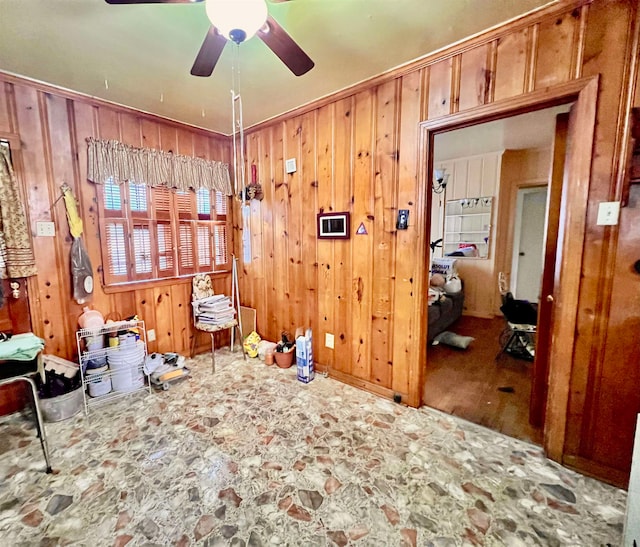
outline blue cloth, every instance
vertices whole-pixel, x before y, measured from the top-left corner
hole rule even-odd
[[[41,352],[45,344],[44,340],[31,333],[13,335],[10,339],[0,342],[0,360],[10,360],[31,361]]]

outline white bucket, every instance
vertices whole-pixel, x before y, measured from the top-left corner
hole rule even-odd
[[[108,355],[109,366],[113,372],[112,381],[114,391],[126,392],[134,390],[144,385],[144,377],[141,368],[144,361],[144,345],[141,341],[129,346],[120,346],[116,349],[111,350]]]
[[[88,369],[86,372],[86,380],[88,387],[89,395],[93,397],[99,397],[108,393],[112,390],[112,383],[110,377],[107,375],[108,365],[97,369]]]

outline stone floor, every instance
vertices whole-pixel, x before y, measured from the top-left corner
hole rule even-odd
[[[210,372],[210,353],[190,361],[192,377],[173,384],[168,391],[133,395],[63,422],[46,425],[55,474],[45,475],[42,454],[31,423],[23,417],[3,418],[0,424],[0,544],[5,545],[175,545],[290,546],[353,545],[373,546],[546,545],[592,546],[620,544],[627,493],[567,470],[546,459],[538,448],[429,409],[409,409],[319,375],[308,386],[297,381],[294,369],[279,369],[220,350],[217,354],[217,373]]]

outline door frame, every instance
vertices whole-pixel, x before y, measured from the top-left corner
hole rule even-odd
[[[418,202],[424,206],[419,215],[418,229],[428,234],[431,226],[431,211],[434,138],[436,134],[567,103],[575,103],[576,125],[580,130],[571,147],[572,151],[569,163],[565,168],[560,213],[559,237],[554,279],[553,319],[549,327],[551,340],[549,351],[549,375],[543,446],[547,456],[556,461],[562,461],[565,439],[571,374],[576,340],[577,305],[579,297],[580,277],[585,240],[585,231],[599,83],[598,76],[575,80],[547,88],[419,123],[418,174],[420,180]],[[418,390],[417,399],[423,404],[423,390],[429,351],[421,351],[416,376],[418,383],[412,388]],[[429,265],[424,263],[423,274],[418,280],[418,306],[425,302],[429,278]],[[426,340],[428,324],[426,313],[420,315],[419,340]],[[430,256],[426,247],[419,252],[424,257]]]

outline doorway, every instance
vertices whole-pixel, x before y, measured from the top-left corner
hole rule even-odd
[[[560,462],[563,455],[569,391],[569,381],[572,365],[571,355],[575,342],[576,308],[580,283],[581,258],[584,245],[584,218],[586,213],[591,164],[591,150],[593,144],[598,83],[596,78],[572,82],[561,87],[528,94],[526,98],[503,101],[500,105],[492,104],[421,124],[422,132],[422,150],[425,160],[422,173],[426,180],[424,202],[427,206],[424,230],[430,229],[432,220],[430,213],[432,202],[430,181],[435,168],[434,153],[434,139],[436,135],[494,120],[576,101],[566,122],[567,130],[563,140],[566,150],[559,171],[556,154],[553,159],[550,194],[555,201],[554,209],[548,209],[547,222],[555,222],[555,233],[547,232],[542,286],[544,297],[541,301],[537,316],[546,318],[538,335],[545,339],[544,351],[536,352],[535,368],[539,373],[532,385],[532,415],[542,414],[543,446],[548,456]],[[424,380],[431,356],[427,349],[421,363],[419,378]],[[505,237],[504,222],[496,222],[496,241]],[[429,281],[428,266],[422,281],[422,294],[426,294]],[[427,321],[425,316],[422,325],[426,340]],[[542,412],[533,412],[534,399]],[[563,339],[563,344],[552,344],[551,340]]]
[[[464,286],[464,310],[461,317],[445,330],[473,340],[466,349],[453,348],[443,344],[428,347],[429,365],[426,371],[423,398],[424,404],[512,436],[540,445],[543,441],[542,428],[531,423],[529,412],[531,397],[533,365],[528,353],[501,353],[506,322],[500,311],[501,300],[498,288],[498,272],[506,271],[510,280],[509,290],[517,298],[539,303],[543,269],[549,181],[552,168],[552,153],[557,115],[568,110],[568,104],[454,130],[434,138],[433,159],[435,167],[451,173],[445,192],[433,197],[430,242],[443,239],[442,244],[433,248],[432,257],[455,257],[455,269]],[[477,244],[480,252],[470,258],[458,252],[458,248],[471,243]],[[481,246],[476,231],[488,229],[488,244]],[[489,217],[480,205],[489,200],[494,204]],[[448,214],[459,203],[463,203],[462,216]],[[451,231],[454,222],[468,225],[455,233]]]
[[[514,246],[512,257],[511,275],[513,279],[511,286],[514,298],[537,302],[540,298],[544,252],[544,241],[548,195],[547,185],[540,187],[518,189],[514,233]]]

